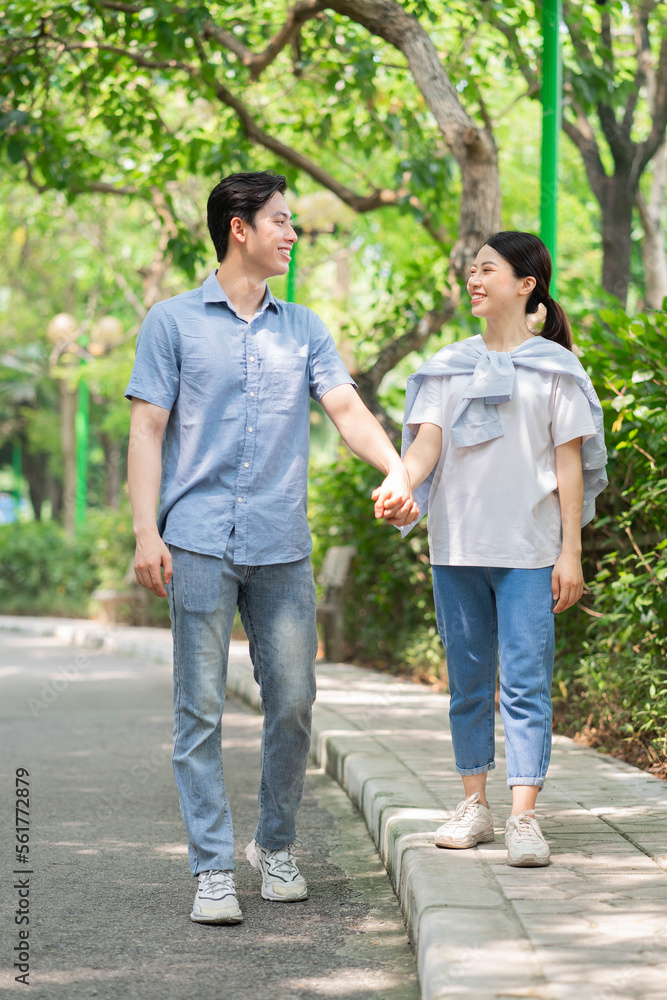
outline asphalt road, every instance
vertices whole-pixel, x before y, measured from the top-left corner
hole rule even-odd
[[[18,932],[28,930],[30,996],[42,1000],[77,1000],[94,996],[103,1000],[202,1000],[273,1000],[339,998],[359,1000],[418,1000],[415,966],[394,894],[361,818],[339,787],[318,770],[310,771],[299,816],[297,858],[310,886],[308,901],[287,905],[261,900],[259,877],[242,856],[256,824],[261,718],[230,699],[224,715],[225,779],[233,809],[237,861],[236,882],[245,922],[236,927],[212,927],[192,924],[189,914],[196,886],[189,872],[185,839],[171,768],[171,671],[163,666],[128,657],[59,645],[55,640],[4,634],[0,638],[0,745],[2,777],[0,804],[0,855],[2,859],[0,997],[22,990],[13,963],[27,945]],[[29,867],[15,861],[16,771],[25,768],[19,788],[29,787]],[[15,914],[27,912],[30,924],[15,924]]]

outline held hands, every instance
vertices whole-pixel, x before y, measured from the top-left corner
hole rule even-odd
[[[381,485],[374,490],[371,496],[374,502],[374,513],[376,519],[383,519],[388,523],[398,527],[402,527],[413,523],[419,516],[419,509],[413,498],[409,475],[403,464],[396,465],[386,477]]]
[[[164,583],[170,583],[173,574],[171,553],[157,532],[146,538],[138,536],[134,565],[136,581],[142,586],[153,592],[156,596],[166,598],[167,594],[162,581],[161,569],[164,568]]]
[[[576,554],[565,551],[562,551],[554,566],[552,573],[552,597],[557,603],[553,609],[554,613],[562,612],[575,604],[582,596],[584,583],[580,557]]]

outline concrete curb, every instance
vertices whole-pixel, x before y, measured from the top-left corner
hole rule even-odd
[[[519,996],[536,1000],[560,1000],[565,997],[601,997],[604,993],[568,992],[549,960],[549,950],[535,944],[532,926],[522,918],[515,891],[528,891],[525,870],[508,869],[502,858],[502,826],[496,828],[496,844],[470,852],[435,850],[433,832],[450,814],[441,803],[455,803],[460,796],[460,778],[447,763],[446,697],[381,673],[344,664],[318,664],[318,699],[314,709],[311,754],[315,762],[337,781],[363,815],[401,903],[408,934],[416,953],[422,1000],[453,998],[484,1000]],[[658,865],[667,870],[667,847],[660,837],[667,814],[667,789],[662,781],[635,768],[581,747],[562,736],[554,739],[554,779],[543,795],[543,806],[560,847],[584,838],[583,831],[595,828],[618,840],[615,849],[628,851],[631,872],[646,881]],[[35,636],[55,635],[61,642],[78,646],[95,646],[171,664],[171,636],[168,630],[105,626],[93,622],[0,616],[0,631],[16,631]],[[231,642],[227,691],[259,710],[260,700],[245,642]],[[585,865],[541,869],[540,883],[533,886],[548,897],[556,875],[561,881],[586,872]],[[495,812],[506,811],[506,791],[497,782]],[[602,872],[602,884],[615,872]],[[592,976],[599,974],[599,966],[590,966]],[[642,998],[653,997],[647,985]]]

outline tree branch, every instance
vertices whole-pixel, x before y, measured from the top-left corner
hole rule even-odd
[[[662,39],[658,64],[655,74],[655,88],[653,93],[652,110],[652,126],[648,138],[637,145],[638,153],[635,169],[638,177],[665,140],[665,133],[667,129],[667,30],[663,29],[665,32]]]
[[[202,37],[206,40],[214,40],[237,55],[244,66],[249,67],[252,80],[257,80],[260,75],[277,57],[282,50],[296,39],[304,23],[322,12],[327,6],[326,0],[299,0],[288,12],[284,23],[262,52],[254,53],[244,45],[232,34],[210,22],[203,26]]]
[[[571,123],[563,114],[562,123],[562,128],[581,153],[584,163],[589,182],[599,202],[603,200],[605,193],[605,187],[608,179],[601,158],[593,130],[587,118],[581,109],[577,109],[578,124]]]
[[[353,375],[361,397],[368,408],[377,418],[396,445],[400,438],[400,429],[388,415],[379,401],[378,392],[383,378],[390,371],[408,354],[423,347],[431,335],[436,334],[455,312],[460,298],[460,289],[455,280],[452,285],[452,291],[439,307],[430,311],[418,321],[411,330],[389,342],[381,349],[372,365],[366,371],[355,371]]]
[[[275,60],[282,50],[296,39],[304,23],[322,12],[327,6],[326,0],[299,0],[287,13],[285,21],[262,52],[256,53],[249,49],[232,33],[219,26],[213,21],[206,21],[201,28],[201,38],[206,41],[213,40],[236,55],[244,66],[250,69],[251,80],[256,80],[267,67]],[[141,6],[116,0],[100,0],[100,5],[106,9],[135,14],[139,14],[145,8]],[[187,13],[183,8],[174,7],[172,11],[176,14]]]
[[[507,40],[510,50],[516,59],[517,65],[527,84],[531,95],[538,95],[541,91],[541,81],[539,76],[534,70],[523,48],[515,25],[509,24],[497,15],[494,10],[490,9],[487,16],[489,22],[503,34]]]

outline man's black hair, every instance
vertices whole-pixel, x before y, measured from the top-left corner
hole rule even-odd
[[[287,186],[286,178],[271,171],[230,174],[219,182],[210,194],[207,205],[207,222],[210,235],[214,245],[219,263],[223,260],[227,251],[231,219],[237,216],[254,228],[256,212],[265,205],[276,192],[284,193]]]

